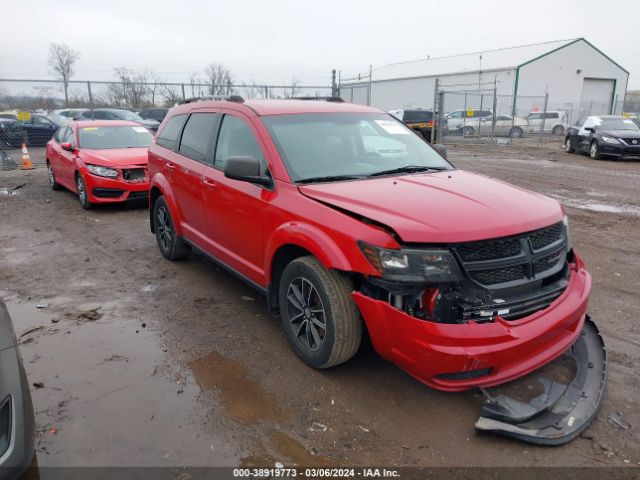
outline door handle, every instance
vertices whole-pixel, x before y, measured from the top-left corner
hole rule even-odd
[[[177,167],[176,166],[176,165],[172,163],[168,163],[166,164],[165,165],[165,169],[171,171],[175,171]]]
[[[204,183],[207,187],[212,188],[216,188],[217,186],[217,184],[213,181],[209,179],[205,178],[202,178],[202,183]]]

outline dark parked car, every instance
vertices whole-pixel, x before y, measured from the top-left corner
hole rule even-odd
[[[434,123],[437,125],[437,118],[434,119],[434,112],[430,110],[414,109],[408,109],[404,110],[392,110],[388,112],[417,133],[427,141],[431,141],[432,130]]]
[[[622,159],[640,159],[640,128],[632,120],[622,116],[606,115],[599,116],[589,116],[585,120],[570,128],[565,138],[565,152],[570,153],[576,152],[589,154],[592,159],[607,157]]]
[[[23,471],[31,464],[34,453],[35,430],[34,415],[28,382],[23,366],[9,314],[4,302],[0,299],[0,478],[18,478]]]
[[[44,146],[53,136],[58,127],[52,120],[43,115],[32,114],[28,121],[22,121],[7,119],[0,119],[0,142],[5,146],[15,148],[20,147],[23,142],[29,146]]]
[[[153,132],[156,132],[160,123],[157,120],[145,119],[141,117],[137,114],[128,110],[120,109],[100,108],[102,109],[94,109],[93,113],[89,110],[80,113],[73,118],[76,120],[122,120],[137,122]]]
[[[155,120],[161,123],[163,121],[169,110],[168,108],[154,108],[150,109],[144,109],[137,113],[142,118],[148,120]]]

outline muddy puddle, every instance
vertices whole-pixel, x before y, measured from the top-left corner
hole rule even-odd
[[[7,301],[31,386],[37,423],[37,461],[39,466],[94,466],[113,465],[138,466],[235,464],[237,458],[222,434],[208,432],[206,445],[199,440],[201,418],[196,399],[199,387],[184,380],[166,360],[166,355],[156,339],[156,333],[144,327],[141,321],[129,317],[112,303],[69,304],[71,299],[60,297],[37,301],[22,302],[14,298]]]
[[[203,390],[214,390],[222,407],[231,419],[246,424],[253,424],[265,419],[284,419],[286,415],[273,395],[266,391],[257,381],[253,380],[245,367],[229,358],[223,356],[214,351],[205,357],[191,362],[190,366],[197,382]]]

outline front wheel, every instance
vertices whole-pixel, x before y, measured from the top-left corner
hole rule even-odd
[[[564,148],[566,153],[573,153],[575,152],[575,148],[572,143],[570,137],[567,137],[565,140]]]
[[[78,199],[82,207],[87,210],[93,208],[93,204],[88,200],[88,195],[85,182],[81,173],[77,173],[76,178],[76,184]]]
[[[518,127],[512,127],[509,134],[511,138],[520,138],[522,137],[524,132],[523,132],[522,128]]]
[[[552,134],[558,136],[562,135],[564,132],[564,127],[560,125],[556,125],[552,130]]]
[[[175,225],[164,197],[160,196],[155,202],[153,208],[153,218],[155,234],[158,246],[163,256],[170,260],[177,260],[185,257],[188,253],[188,248],[184,243],[181,238],[177,236],[174,225]]]
[[[465,126],[463,129],[463,136],[470,136],[468,137],[474,136],[475,132],[475,130],[473,127],[469,126]]]
[[[307,365],[320,369],[328,368],[345,362],[354,356],[360,345],[363,327],[359,312],[351,297],[353,288],[349,279],[335,270],[328,270],[312,255],[295,259],[285,267],[279,285],[279,303],[282,325],[286,335],[294,350]]]
[[[597,160],[601,158],[601,156],[599,148],[597,141],[593,141],[590,146],[589,155],[591,159]]]

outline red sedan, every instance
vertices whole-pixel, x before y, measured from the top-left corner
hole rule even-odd
[[[99,203],[115,203],[147,198],[149,186],[147,168],[148,162],[147,151],[152,139],[151,133],[145,128],[134,122],[126,121],[78,121],[61,128],[47,144],[46,157],[50,185],[53,190],[59,190],[63,187],[78,194],[79,201],[83,208],[88,209]]]

